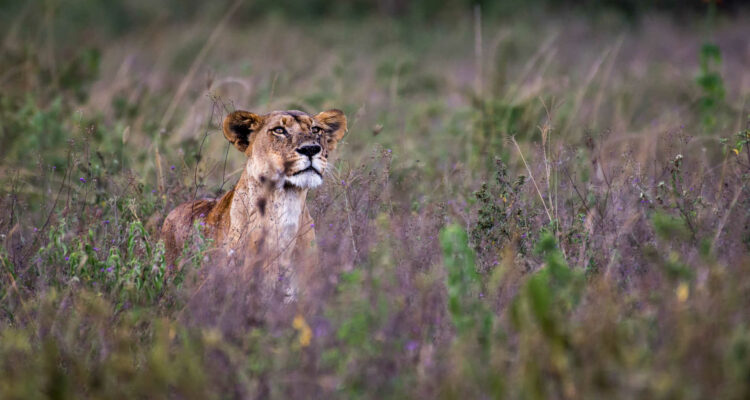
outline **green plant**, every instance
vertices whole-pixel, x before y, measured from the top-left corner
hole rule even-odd
[[[584,281],[582,272],[569,267],[558,247],[554,235],[550,231],[544,231],[540,235],[535,249],[536,253],[544,258],[545,263],[543,268],[532,275],[527,282],[525,286],[523,301],[527,301],[535,321],[547,336],[555,340],[561,340],[563,333],[560,329],[561,321],[557,320],[560,316],[569,315],[575,308],[581,297]]]
[[[69,225],[67,219],[62,219],[48,234],[49,243],[39,249],[36,259],[36,266],[38,275],[47,275],[59,284],[81,284],[108,294],[117,299],[119,307],[135,304],[140,305],[157,303],[173,286],[178,287],[184,277],[184,270],[168,275],[164,257],[164,248],[162,242],[154,242],[139,220],[131,221],[128,227],[124,248],[99,241],[93,229],[89,229],[85,236],[76,236],[71,238],[68,234]],[[43,265],[60,265],[62,270],[56,271],[44,270]]]
[[[716,114],[720,111],[725,95],[724,83],[720,72],[722,61],[721,50],[715,43],[707,42],[701,46],[699,54],[699,71],[696,81],[701,89],[701,94],[698,105],[702,123],[705,131],[709,132],[715,128],[717,123],[717,119]],[[716,11],[716,5],[714,1],[708,1],[707,21],[708,29],[713,29]]]
[[[735,156],[740,157],[744,150],[746,154],[746,159],[749,163],[744,166],[750,171],[750,116],[748,116],[748,120],[747,127],[735,134],[735,140],[732,142],[726,138],[721,139],[721,143],[726,147],[727,151]]]
[[[499,254],[487,251],[489,249],[501,249],[509,243],[513,243],[523,255],[526,251],[530,225],[528,219],[532,217],[522,206],[522,190],[526,180],[525,176],[519,175],[513,182],[509,176],[507,167],[499,157],[495,162],[495,182],[491,184],[483,183],[479,190],[474,193],[478,206],[476,221],[471,228],[471,247],[479,254],[483,272],[496,264]]]
[[[717,121],[716,114],[720,108],[725,95],[724,83],[719,70],[721,66],[721,53],[720,49],[717,45],[710,43],[706,43],[701,47],[700,54],[700,69],[696,81],[701,89],[702,93],[699,99],[699,112],[701,116],[701,121],[705,130],[710,132],[716,125]]]
[[[454,325],[460,334],[464,334],[470,331],[479,331],[480,340],[487,340],[492,324],[491,314],[486,309],[480,299],[483,295],[481,291],[480,278],[476,270],[474,251],[468,246],[468,236],[463,228],[457,225],[449,225],[440,231],[440,242],[442,247],[445,267],[447,271],[446,284],[448,295],[448,309]]]

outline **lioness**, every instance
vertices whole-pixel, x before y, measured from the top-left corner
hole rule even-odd
[[[185,242],[192,235],[196,219],[205,225],[204,236],[214,240],[214,246],[232,256],[264,258],[264,281],[280,280],[283,268],[289,267],[295,256],[303,257],[311,249],[315,236],[314,226],[305,202],[308,189],[321,185],[327,165],[327,158],[347,131],[347,120],[342,111],[335,109],[312,115],[299,111],[274,111],[264,115],[259,115],[245,111],[236,111],[227,115],[223,122],[223,132],[226,139],[247,156],[246,166],[236,186],[217,200],[202,200],[181,204],[168,214],[161,229],[167,253],[168,264],[172,265],[181,252]]]

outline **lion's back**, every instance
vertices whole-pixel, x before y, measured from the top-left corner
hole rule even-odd
[[[205,219],[215,205],[217,201],[209,200],[200,200],[181,204],[169,213],[163,223],[161,233],[161,238],[164,242],[166,253],[167,263],[171,266],[182,251],[185,242],[192,234],[195,220],[201,221]]]

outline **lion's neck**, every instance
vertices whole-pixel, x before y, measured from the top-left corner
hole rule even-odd
[[[230,215],[229,242],[235,250],[265,252],[264,256],[279,257],[283,260],[290,256],[298,234],[305,206],[307,190],[292,187],[278,188],[265,182],[259,182],[244,171],[242,176],[236,187],[231,207]]]

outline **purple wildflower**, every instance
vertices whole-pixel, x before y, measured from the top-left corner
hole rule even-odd
[[[328,329],[325,324],[320,323],[322,324],[317,324],[314,328],[314,336],[316,337],[320,337],[328,334]]]
[[[80,179],[79,177],[79,181],[82,183],[86,183],[86,182],[85,178],[81,177]]]

